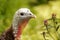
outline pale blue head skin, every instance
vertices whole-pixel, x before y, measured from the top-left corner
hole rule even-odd
[[[34,16],[31,11],[27,8],[22,8],[18,10],[17,10],[15,14],[16,15],[21,19],[29,18],[34,17]],[[20,14],[23,13],[23,15]]]
[[[12,23],[14,36],[16,36],[16,34],[18,30],[17,31],[18,27],[18,23],[22,23],[24,19],[25,20],[29,20],[28,21],[32,18],[35,18],[36,16],[32,14],[32,12],[27,8],[19,8],[21,9],[17,10],[13,18],[13,23]]]

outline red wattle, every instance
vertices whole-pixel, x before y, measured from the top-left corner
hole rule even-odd
[[[22,34],[22,28],[19,24],[17,35],[17,38],[21,36],[20,35]]]
[[[23,30],[28,21],[26,20],[25,20],[20,24],[18,26],[17,38],[18,38],[22,37],[20,36],[22,33],[22,28]]]

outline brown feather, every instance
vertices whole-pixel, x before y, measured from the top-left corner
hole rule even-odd
[[[14,38],[12,26],[0,36],[0,40],[14,40]]]

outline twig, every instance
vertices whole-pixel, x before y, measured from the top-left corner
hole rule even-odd
[[[45,36],[45,32],[43,32],[43,34],[44,40],[46,40]]]

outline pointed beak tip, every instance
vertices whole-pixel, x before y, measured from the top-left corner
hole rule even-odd
[[[35,14],[34,16],[33,14],[32,18],[36,18]]]
[[[36,16],[33,17],[36,18]]]

